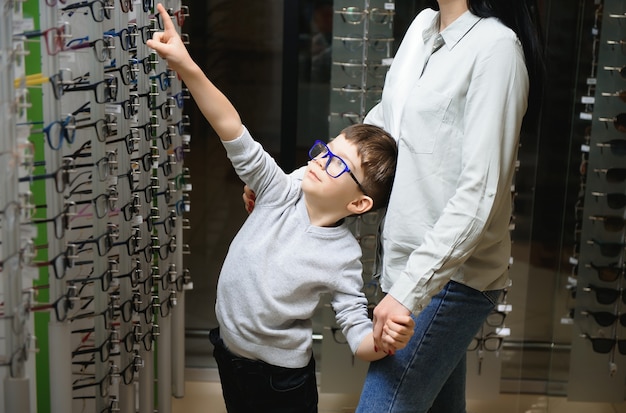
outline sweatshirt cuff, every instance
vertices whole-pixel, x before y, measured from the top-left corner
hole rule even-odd
[[[227,151],[227,153],[235,155],[238,154],[243,153],[247,151],[248,145],[246,144],[247,140],[251,140],[252,138],[244,124],[241,135],[232,140],[225,141],[221,139],[221,142]]]

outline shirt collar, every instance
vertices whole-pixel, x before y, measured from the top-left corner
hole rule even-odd
[[[458,17],[454,22],[441,32],[441,35],[445,41],[445,45],[448,49],[452,49],[475,25],[481,18],[473,14],[468,10]],[[439,34],[439,23],[440,13],[438,12],[434,15],[432,23],[422,32],[424,44],[428,43],[431,39]]]

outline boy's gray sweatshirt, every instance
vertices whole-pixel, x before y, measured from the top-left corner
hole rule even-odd
[[[223,341],[231,352],[247,358],[262,360],[273,365],[291,368],[305,367],[312,356],[312,317],[323,293],[329,293],[337,322],[354,353],[362,340],[372,330],[372,324],[367,315],[367,300],[361,291],[362,283],[361,248],[345,223],[335,227],[317,227],[310,224],[301,189],[301,181],[285,174],[245,128],[243,135],[232,141],[222,141],[238,175],[257,195],[255,207],[231,243],[220,274],[217,290],[216,313]]]

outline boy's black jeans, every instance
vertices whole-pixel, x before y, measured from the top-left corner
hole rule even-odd
[[[231,353],[225,346],[219,334],[219,327],[210,331],[210,340],[214,347],[214,356],[217,364],[227,411],[233,413],[317,413],[318,396],[315,372],[315,362],[313,357],[306,367],[293,369],[276,366],[260,361],[240,357]]]

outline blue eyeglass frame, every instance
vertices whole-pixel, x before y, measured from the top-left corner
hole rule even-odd
[[[327,157],[328,158],[324,166],[324,169],[328,175],[334,178],[340,177],[343,173],[347,172],[357,185],[358,187],[365,196],[367,193],[361,184],[353,173],[350,169],[345,161],[340,157],[334,154],[330,149],[327,144],[320,140],[316,140],[313,145],[310,149],[308,153],[310,160],[318,159],[318,157],[312,156],[312,151],[316,146],[321,145],[324,147],[327,153],[323,156],[321,158]],[[328,167],[333,158],[339,159],[344,166],[344,169],[340,173],[335,176],[328,171]]]

